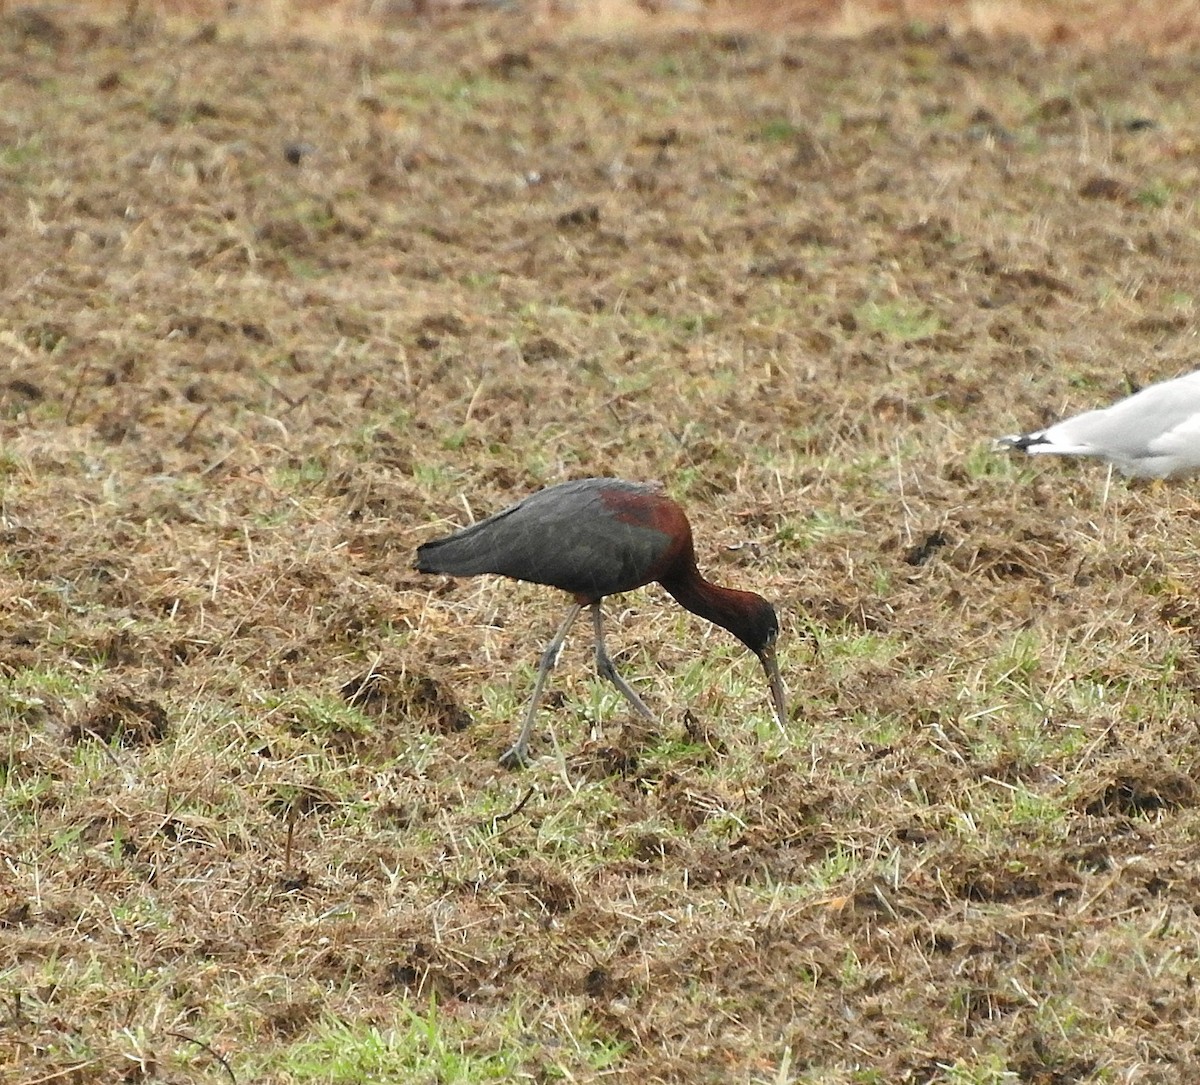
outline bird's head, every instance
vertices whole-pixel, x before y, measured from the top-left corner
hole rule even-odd
[[[786,730],[787,713],[785,692],[775,653],[775,645],[779,632],[779,622],[774,607],[766,600],[756,596],[757,602],[746,610],[744,625],[737,635],[755,654],[761,662],[769,684],[773,710],[781,733]]]
[[[779,623],[775,609],[768,601],[751,593],[745,593],[752,596],[752,603],[739,615],[740,621],[736,634],[750,650],[761,657],[762,651],[773,647],[779,633]]]

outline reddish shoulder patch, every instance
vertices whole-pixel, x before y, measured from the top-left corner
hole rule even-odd
[[[612,489],[603,491],[601,498],[603,504],[619,522],[659,533],[669,540],[654,561],[653,567],[646,570],[647,582],[664,578],[694,565],[694,550],[690,524],[682,508],[661,490],[633,491]]]
[[[691,534],[685,514],[679,505],[659,490],[638,491],[619,489],[604,489],[600,495],[602,503],[612,514],[615,519],[623,523],[655,530],[674,537],[683,533]]]

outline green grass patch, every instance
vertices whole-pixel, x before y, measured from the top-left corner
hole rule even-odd
[[[431,1005],[425,1013],[415,1011],[401,1012],[389,1028],[367,1023],[324,1019],[301,1041],[291,1046],[272,1071],[294,1085],[352,1085],[366,1081],[405,1080],[430,1080],[453,1085],[471,1085],[476,1082],[510,1080],[519,1063],[516,1051],[500,1049],[493,1053],[471,1051],[464,1039],[464,1031]]]
[[[868,301],[856,307],[853,312],[858,325],[870,332],[876,332],[891,340],[902,343],[911,343],[929,338],[943,328],[943,322],[937,314],[925,308],[898,301],[882,302]]]

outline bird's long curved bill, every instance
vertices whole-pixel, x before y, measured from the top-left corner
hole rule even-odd
[[[770,645],[762,649],[758,654],[768,681],[775,718],[781,734],[786,735],[786,727],[787,715],[785,690],[778,666],[774,646]]]

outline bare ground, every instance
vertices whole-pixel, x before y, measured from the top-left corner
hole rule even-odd
[[[996,458],[986,441],[1195,366],[1199,72],[1189,55],[1153,57],[1128,44],[1100,52],[909,26],[842,41],[746,31],[547,37],[510,18],[406,24],[354,45],[246,35],[221,23],[186,31],[138,15],[121,25],[17,10],[0,25],[2,570],[0,581],[0,958],[5,990],[0,1073],[11,1082],[474,1080],[916,1082],[1190,1082],[1200,1061],[1196,556],[1192,489],[1107,485],[1103,468]],[[590,676],[584,643],[565,652],[527,773],[496,767],[562,600],[532,586],[422,579],[408,568],[417,542],[546,483],[592,473],[661,478],[690,509],[706,569],[779,603],[794,714],[786,737],[774,732],[754,660],[651,589],[611,606],[618,661],[663,716],[645,728]]]

